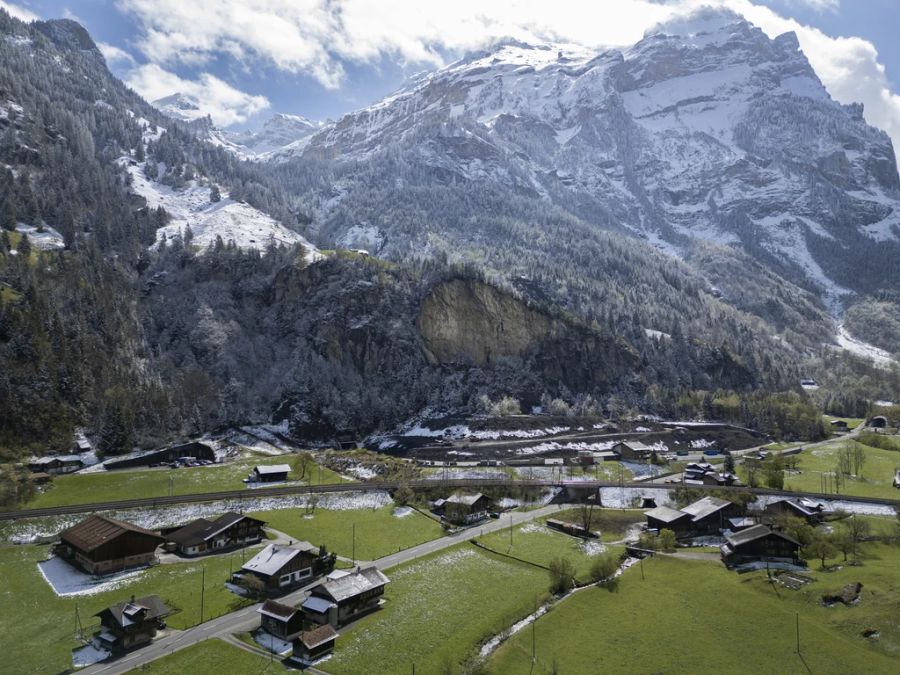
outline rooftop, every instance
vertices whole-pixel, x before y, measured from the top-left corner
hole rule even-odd
[[[689,515],[684,512],[664,506],[660,506],[645,512],[646,517],[655,519],[664,522],[673,522],[679,519],[689,517]]]
[[[60,535],[61,540],[82,551],[91,551],[127,532],[133,532],[155,538],[162,542],[163,538],[157,533],[126,522],[98,515],[92,515],[64,531]]]
[[[250,560],[243,565],[241,569],[269,576],[274,575],[296,556],[302,553],[318,555],[318,548],[307,542],[298,542],[290,547],[270,544]]]
[[[288,620],[297,613],[299,609],[275,601],[268,598],[261,607],[257,608],[258,613],[280,620]]]
[[[190,546],[202,543],[216,536],[228,528],[244,519],[253,520],[261,523],[263,522],[245,515],[233,512],[229,512],[212,521],[200,518],[189,523],[168,535],[169,540],[184,546]]]
[[[462,504],[468,506],[472,506],[485,495],[481,493],[473,493],[455,492],[443,502],[446,504],[448,503],[455,504]]]
[[[713,497],[705,497],[683,508],[682,511],[692,516],[694,521],[699,521],[731,505],[733,502]]]
[[[101,616],[108,611],[118,624],[124,627],[142,621],[165,617],[172,612],[157,595],[151,595],[135,600],[133,595],[131,601],[124,601],[108,607],[94,616]],[[135,617],[141,617],[137,621]]]
[[[299,639],[307,649],[312,649],[337,638],[338,634],[330,624],[325,624],[311,631],[301,633]]]
[[[253,468],[255,472],[261,475],[283,473],[290,473],[291,467],[287,464],[277,464],[275,465],[260,465]]]
[[[771,535],[774,535],[800,546],[798,541],[780,531],[770,529],[769,527],[759,524],[728,536],[727,541],[732,547],[745,544]]]
[[[315,595],[316,591],[331,598],[335,603],[351,598],[388,583],[389,579],[376,567],[372,566],[338,579],[325,581],[310,591]]]

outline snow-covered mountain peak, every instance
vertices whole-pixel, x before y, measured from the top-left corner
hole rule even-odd
[[[178,92],[156,100],[151,104],[169,117],[182,121],[192,121],[203,118],[207,115],[199,109],[199,101],[194,97],[190,95]]]
[[[720,40],[736,33],[743,33],[754,27],[741,16],[730,10],[723,8],[704,7],[687,14],[677,15],[652,27],[645,32],[644,37],[647,38],[656,35],[676,36],[686,40],[695,39],[703,43],[716,40]]]

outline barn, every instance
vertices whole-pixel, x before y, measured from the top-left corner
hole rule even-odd
[[[798,541],[783,533],[763,525],[756,525],[726,537],[726,543],[722,545],[720,549],[724,561],[730,566],[744,563],[761,561],[798,564],[801,545]]]
[[[249,476],[250,482],[283,482],[287,481],[291,468],[288,464],[278,464],[276,465],[261,465],[254,467],[253,473]]]
[[[180,554],[190,556],[222,551],[228,549],[256,543],[262,539],[264,521],[241,514],[229,512],[212,521],[200,518],[170,532],[166,533],[166,538]]]
[[[92,515],[60,533],[60,541],[54,548],[55,554],[90,574],[98,575],[106,574],[128,568],[150,564],[156,561],[156,548],[165,541],[158,533],[144,529],[129,523],[97,515]]]

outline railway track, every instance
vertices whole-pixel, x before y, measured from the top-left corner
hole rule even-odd
[[[274,486],[269,488],[243,489],[207,493],[152,497],[0,512],[0,521],[6,521],[62,515],[156,507],[269,497],[287,497],[317,494],[394,490],[400,486],[400,481],[366,481],[313,486]],[[634,488],[648,490],[675,490],[681,484],[658,484],[624,483],[612,481],[576,481],[485,479],[448,479],[444,480],[418,480],[403,483],[414,489],[455,488],[482,489],[486,488],[565,487],[586,491],[601,488]],[[748,492],[759,495],[797,496],[814,499],[841,500],[850,502],[885,505],[900,508],[900,499],[890,499],[819,493],[784,491],[760,488],[713,486],[702,486],[703,490],[727,492]]]

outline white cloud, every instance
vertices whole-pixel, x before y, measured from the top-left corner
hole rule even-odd
[[[14,17],[27,22],[35,21],[41,19],[38,15],[31,11],[21,6],[0,0],[0,9],[4,10]]]
[[[196,101],[200,116],[209,115],[216,124],[223,127],[246,121],[249,117],[268,108],[270,104],[266,97],[246,93],[237,89],[220,79],[208,73],[202,73],[197,80],[185,79],[154,64],[146,64],[129,71],[125,78],[126,83],[148,100],[153,101],[177,93],[181,93]]]
[[[493,3],[482,0],[425,1],[419,0],[195,0],[118,0],[119,7],[135,15],[144,29],[138,46],[151,62],[200,64],[225,53],[245,63],[259,58],[286,72],[311,74],[327,87],[339,87],[344,74],[342,62],[374,62],[385,56],[409,63],[440,64],[440,50],[456,52],[479,47],[494,39],[508,36],[531,40],[563,40],[594,47],[624,45],[636,42],[647,28],[678,13],[704,5],[726,6],[744,15],[772,36],[794,30],[809,60],[833,97],[843,103],[864,102],[868,121],[886,130],[900,147],[900,99],[893,93],[873,44],[860,38],[832,37],[747,0],[558,0],[513,0]],[[838,8],[840,0],[791,0],[824,11]]]
[[[135,65],[135,58],[127,51],[109,43],[101,42],[97,43],[98,48],[106,60],[108,64],[126,64]]]

